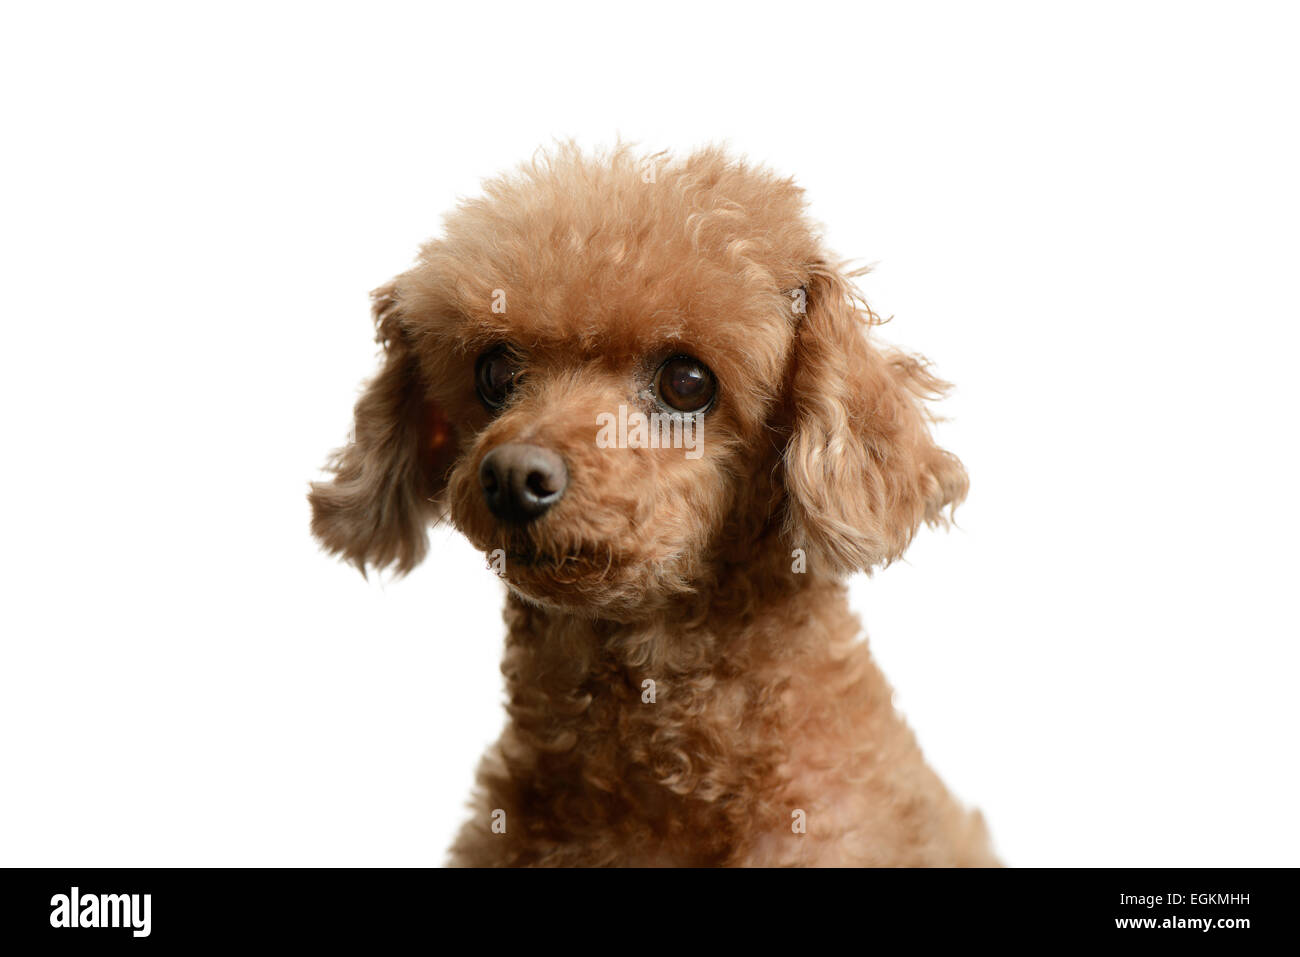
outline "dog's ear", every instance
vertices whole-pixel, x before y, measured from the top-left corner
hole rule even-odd
[[[408,335],[404,329],[393,282],[372,292],[374,321],[384,354],[380,371],[366,386],[354,409],[354,427],[350,443],[334,453],[326,469],[334,475],[329,481],[313,483],[309,497],[313,511],[312,532],[330,553],[341,554],[364,572],[367,564],[381,569],[394,564],[401,575],[407,573],[426,555],[428,524],[441,513],[441,497],[454,446],[450,425],[427,395]]]
[[[841,574],[888,563],[902,554],[922,521],[935,525],[946,521],[945,510],[964,499],[969,482],[959,459],[937,447],[929,434],[930,419],[923,402],[940,397],[949,386],[929,373],[921,359],[877,348],[866,337],[872,314],[859,300],[849,280],[830,265],[816,264],[806,288],[805,309],[798,331],[791,385],[793,428],[784,456],[784,475],[787,494],[786,532],[793,547],[803,547]]]

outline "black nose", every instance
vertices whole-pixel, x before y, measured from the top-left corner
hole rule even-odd
[[[484,456],[479,469],[479,478],[486,502],[492,513],[502,520],[522,524],[536,519],[562,497],[567,485],[567,470],[562,458],[548,449],[526,443],[508,443],[497,447]]]

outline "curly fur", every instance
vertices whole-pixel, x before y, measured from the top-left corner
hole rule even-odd
[[[445,515],[483,552],[506,552],[508,727],[482,763],[472,811],[450,854],[464,865],[982,865],[995,863],[980,816],[960,807],[925,763],[848,609],[842,576],[885,564],[902,554],[920,523],[941,524],[968,488],[961,462],[932,442],[924,403],[946,389],[921,360],[880,348],[867,333],[874,317],[823,248],[795,184],[709,148],[680,160],[619,149],[599,157],[566,146],[496,180],[447,218],[444,236],[425,245],[416,265],[374,294],[384,365],[357,405],[354,439],[332,459],[333,479],[312,486],[313,530],[326,547],[359,565],[409,570],[425,553],[427,524]],[[716,373],[720,397],[704,419],[704,455],[692,461],[678,449],[606,449],[595,443],[597,413],[625,405],[653,412],[649,381],[659,361],[679,351],[696,355]],[[483,501],[476,476],[484,454],[508,440],[541,444],[563,455],[571,480],[563,499],[538,521],[516,530],[496,522]],[[493,415],[477,400],[472,380],[476,355],[503,342],[518,352],[526,374],[505,408]],[[505,833],[493,830],[493,811],[504,811]],[[794,549],[806,554],[806,572],[795,571]],[[642,699],[645,681],[654,681],[655,702]]]

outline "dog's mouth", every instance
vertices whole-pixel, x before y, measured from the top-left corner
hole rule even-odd
[[[483,500],[478,483],[465,477],[472,474],[469,470],[453,481],[451,517],[454,524],[486,559],[487,568],[525,597],[558,602],[574,600],[598,601],[603,593],[621,588],[628,579],[640,579],[645,559],[637,542],[630,542],[617,521],[587,512],[583,523],[548,514],[535,521],[524,523],[503,521],[491,515]],[[585,525],[590,531],[585,536],[579,528]],[[601,534],[609,526],[614,534]]]
[[[612,547],[601,547],[586,545],[560,550],[554,550],[529,544],[514,542],[503,547],[506,565],[506,577],[510,577],[510,567],[525,569],[534,576],[546,575],[561,583],[568,579],[586,579],[595,576],[599,578],[607,577],[621,564]]]

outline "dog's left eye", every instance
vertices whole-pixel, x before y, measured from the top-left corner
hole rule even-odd
[[[672,409],[686,413],[704,412],[712,403],[716,392],[716,381],[711,371],[699,360],[687,355],[678,355],[670,358],[661,365],[655,376],[655,389],[660,399]]]
[[[490,409],[498,409],[502,407],[520,378],[520,370],[518,364],[506,346],[498,346],[480,355],[476,363],[475,376],[476,390],[482,402]]]

